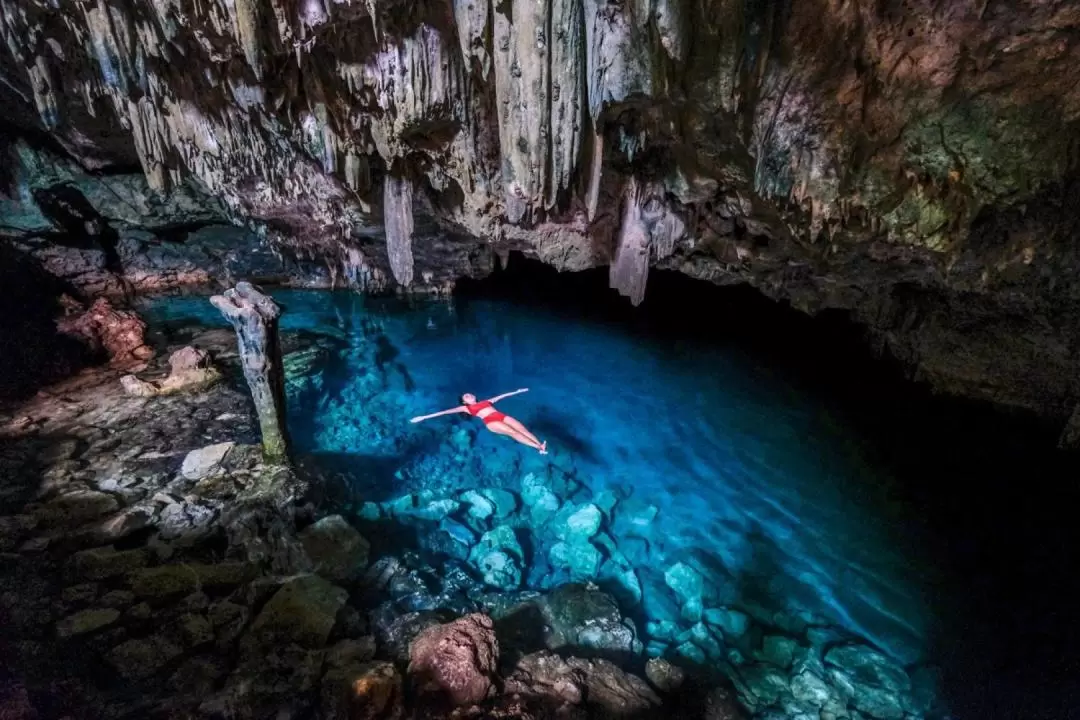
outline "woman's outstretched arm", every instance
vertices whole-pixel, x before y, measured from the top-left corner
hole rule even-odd
[[[456,413],[467,412],[467,409],[463,406],[459,406],[457,407],[426,415],[414,417],[409,421],[412,423],[417,423],[437,417]]]
[[[502,399],[515,395],[523,393],[528,392],[528,388],[523,388],[514,391],[498,395],[489,399],[488,398],[488,402],[494,403]]]

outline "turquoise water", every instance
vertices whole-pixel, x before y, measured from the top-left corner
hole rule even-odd
[[[934,575],[924,561],[917,529],[896,519],[890,474],[872,460],[859,441],[861,431],[773,358],[735,344],[638,332],[632,327],[496,298],[412,302],[366,298],[347,292],[284,291],[273,294],[284,308],[283,329],[310,332],[320,348],[303,363],[290,362],[290,425],[297,447],[350,474],[361,515],[386,517],[407,493],[426,502],[476,489],[503,488],[521,496],[524,477],[538,478],[574,507],[594,503],[604,511],[604,555],[622,557],[623,572],[597,572],[637,622],[643,641],[653,654],[687,651],[681,641],[702,616],[668,578],[673,567],[690,567],[704,578],[703,607],[742,611],[768,631],[800,633],[815,625],[839,628],[905,666],[931,660],[928,640],[936,620],[927,601]],[[455,415],[412,426],[409,417],[452,407],[464,391],[482,398],[523,387],[530,390],[498,405],[549,443],[549,457],[486,432],[476,419]],[[204,298],[172,298],[154,302],[145,312],[153,325],[226,324]],[[539,531],[523,553],[523,585],[542,588],[572,578],[549,561],[550,547]],[[699,662],[736,663],[743,659],[706,638],[689,649]]]

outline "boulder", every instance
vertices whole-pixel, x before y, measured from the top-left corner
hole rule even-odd
[[[406,662],[409,657],[409,649],[415,637],[428,627],[439,625],[446,619],[444,615],[435,611],[415,611],[402,614],[389,604],[372,614],[372,625],[384,653],[397,662]]]
[[[120,612],[113,608],[93,608],[78,612],[63,619],[57,623],[56,630],[58,636],[62,638],[88,633],[112,624],[120,617]]]
[[[569,649],[579,653],[624,655],[640,653],[641,647],[631,620],[623,619],[615,600],[591,585],[567,584],[539,598],[538,603],[547,627],[545,642],[548,649],[556,650]]]
[[[659,658],[652,658],[647,661],[645,670],[646,676],[653,686],[662,692],[669,693],[679,689],[685,680],[685,672],[665,659]]]
[[[518,506],[517,499],[514,494],[506,490],[495,488],[486,488],[479,491],[480,495],[491,503],[495,520],[502,520],[510,516],[516,511]]]
[[[324,718],[348,718],[352,720],[390,720],[403,716],[402,705],[403,697],[401,676],[391,662],[369,662],[361,664],[331,667],[323,677],[321,685],[321,707]]]
[[[590,504],[576,506],[568,504],[559,511],[554,521],[554,531],[559,538],[571,542],[584,542],[596,535],[600,529],[603,518],[601,511],[596,505]]]
[[[762,648],[756,655],[758,659],[784,669],[789,668],[792,664],[798,644],[795,640],[784,636],[774,635],[764,636]]]
[[[737,701],[735,694],[731,689],[721,686],[713,688],[706,697],[703,720],[746,720],[747,715]]]
[[[901,666],[876,650],[862,644],[849,644],[831,648],[825,655],[824,661],[829,670],[829,676],[835,686],[841,689],[843,693],[851,698],[851,704],[862,713],[879,720],[900,720],[904,715],[904,707],[909,702],[908,697],[912,689],[911,679]]]
[[[746,635],[750,626],[750,620],[748,615],[738,610],[710,608],[704,611],[704,619],[706,623],[720,629],[728,643],[734,644]]]
[[[75,573],[90,580],[102,580],[122,575],[145,566],[149,558],[149,553],[143,549],[117,551],[112,545],[75,552],[70,563]]]
[[[52,527],[63,525],[76,525],[102,516],[118,509],[120,505],[116,498],[111,494],[90,490],[76,490],[59,496],[40,508],[34,516],[44,525]]]
[[[460,497],[462,502],[468,506],[467,514],[471,517],[479,521],[484,521],[491,517],[495,514],[495,503],[490,499],[484,496],[479,492],[474,490],[470,490],[462,493]]]
[[[151,676],[181,654],[183,650],[178,644],[161,635],[153,635],[149,637],[132,639],[122,643],[111,650],[107,656],[109,661],[125,680],[140,680]]]
[[[560,704],[576,705],[584,702],[607,715],[616,717],[645,716],[656,711],[662,702],[645,681],[627,673],[611,662],[601,659],[564,658],[549,652],[542,651],[522,657],[504,682],[504,691],[509,694],[519,694],[525,697],[541,697]]]
[[[420,632],[410,645],[410,660],[408,673],[421,695],[446,701],[453,706],[470,705],[483,701],[491,691],[498,662],[499,651],[492,619],[482,614],[471,614],[447,624],[430,627]]]
[[[344,605],[348,597],[348,592],[315,575],[307,575],[294,578],[283,584],[266,603],[241,641],[241,648],[249,655],[277,645],[292,644],[311,649],[320,648],[324,645],[335,622],[338,610]]]
[[[172,564],[136,570],[130,573],[127,578],[132,590],[137,597],[156,599],[182,594],[189,594],[198,589],[223,588],[238,585],[249,580],[255,575],[256,569],[247,563],[229,562],[214,564],[186,563],[182,564]]]
[[[181,475],[185,478],[191,480],[200,480],[222,470],[222,464],[229,451],[235,446],[235,442],[223,442],[190,451],[183,461],[181,468]]]
[[[519,587],[522,579],[522,567],[524,563],[524,553],[511,527],[502,525],[484,534],[470,553],[469,560],[481,574],[485,583],[494,587],[507,590]]]
[[[134,375],[125,375],[120,381],[125,391],[131,395],[145,397],[171,394],[184,391],[194,391],[206,388],[220,380],[221,373],[213,367],[209,353],[191,346],[187,346],[174,352],[169,358],[170,372],[166,378],[158,382],[142,380]]]
[[[304,549],[314,565],[315,572],[331,580],[343,582],[353,579],[367,567],[370,546],[366,539],[340,515],[332,515],[322,519],[303,530],[299,536]]]
[[[549,560],[553,567],[568,570],[572,581],[582,581],[596,578],[599,573],[602,560],[601,552],[587,540],[583,539],[575,542],[559,542],[553,545],[549,553]]]

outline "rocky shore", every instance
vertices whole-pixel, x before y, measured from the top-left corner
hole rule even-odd
[[[664,578],[678,602],[675,623],[642,622],[633,552],[612,540],[624,523],[649,525],[649,510],[612,502],[526,472],[517,487],[414,493],[380,503],[362,500],[335,475],[321,473],[303,459],[293,468],[263,462],[230,331],[175,330],[167,337],[152,334],[140,363],[101,366],[49,387],[0,415],[0,574],[3,580],[0,596],[0,705],[6,718],[229,717],[698,717],[714,719],[899,720],[938,716],[932,677],[905,669],[867,645],[824,627],[778,628],[713,600],[696,570],[684,564],[669,568]],[[308,361],[320,347],[289,332],[282,338],[292,388],[316,381]],[[415,538],[385,553],[367,539],[385,535]]]

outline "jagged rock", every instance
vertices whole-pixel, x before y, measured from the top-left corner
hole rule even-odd
[[[120,616],[120,612],[112,608],[93,608],[78,612],[63,619],[57,623],[56,631],[58,636],[62,638],[89,633],[114,623]]]
[[[377,651],[374,637],[367,636],[356,639],[343,639],[327,650],[326,663],[331,667],[344,667],[354,664],[366,663],[372,659]]]
[[[210,609],[208,615],[215,634],[216,640],[219,648],[228,648],[235,640],[239,638],[250,616],[250,611],[246,606],[225,600],[215,604]]]
[[[181,475],[190,480],[200,480],[222,470],[223,462],[227,454],[237,443],[229,441],[208,446],[191,451],[185,456],[181,468]]]
[[[352,579],[364,571],[367,565],[370,545],[360,534],[339,515],[333,515],[324,518],[303,530],[299,536],[305,551],[313,562],[315,571],[333,581],[346,581]]]
[[[706,699],[703,720],[746,720],[747,716],[742,709],[735,698],[735,693],[723,686],[712,689]]]
[[[648,714],[662,704],[646,681],[625,672],[613,663],[602,659],[563,658],[550,652],[542,651],[522,657],[504,683],[504,692],[549,698],[559,703],[579,704],[584,701],[611,716],[622,717]]]
[[[670,693],[679,689],[685,680],[685,674],[683,670],[668,661],[661,658],[652,658],[646,662],[645,670],[647,679],[661,692]]]
[[[425,629],[442,623],[446,619],[437,611],[416,611],[400,614],[391,608],[389,613],[376,613],[372,620],[380,645],[389,656],[396,661],[405,662],[409,659],[409,647],[416,636]]]
[[[120,381],[124,389],[128,394],[141,397],[149,397],[157,395],[166,395],[183,391],[190,392],[204,389],[220,380],[221,374],[212,366],[209,353],[189,345],[174,352],[169,358],[170,374],[160,382],[145,381],[133,375],[123,376]]]
[[[608,595],[591,586],[576,584],[567,584],[541,597],[538,603],[547,626],[546,645],[551,650],[572,649],[578,652],[587,651],[603,654],[637,654],[641,649],[632,622],[623,619],[616,602]]]
[[[795,652],[799,644],[793,639],[782,636],[768,635],[763,638],[763,645],[761,651],[756,655],[759,659],[784,669],[789,668],[793,661]]]
[[[812,672],[806,670],[793,676],[791,682],[791,691],[795,701],[805,708],[820,708],[825,706],[833,697],[835,693],[822,678]]]
[[[303,647],[312,648],[322,647],[334,625],[337,613],[347,600],[348,595],[346,591],[317,576],[302,576],[288,581],[272,596],[255,619],[241,643],[246,653],[250,654],[277,644],[295,643]]]
[[[71,604],[87,603],[92,601],[96,598],[99,586],[95,583],[87,583],[65,588],[61,593],[61,599],[64,603]]]
[[[205,615],[194,613],[189,613],[180,617],[177,622],[181,637],[185,646],[190,649],[212,641],[215,637],[213,628],[210,621]]]
[[[479,491],[481,496],[489,501],[492,505],[495,520],[504,520],[516,511],[518,505],[516,497],[509,491],[497,488],[486,488]]]
[[[121,575],[145,566],[150,558],[146,550],[141,549],[118,551],[112,546],[107,546],[80,551],[74,554],[71,561],[74,571],[81,576],[91,580],[103,580]]]
[[[254,577],[254,568],[246,563],[229,563],[201,564],[196,563],[172,564],[138,570],[128,574],[128,581],[135,595],[142,598],[162,598],[174,595],[188,594],[199,589],[227,587],[238,585]]]
[[[408,671],[419,693],[455,706],[474,704],[483,701],[492,690],[499,654],[492,618],[479,614],[471,614],[447,624],[430,627],[419,633],[410,645],[410,662]]]
[[[149,637],[132,639],[124,642],[112,649],[108,654],[108,659],[123,678],[130,680],[140,680],[151,676],[181,654],[183,648],[161,635],[153,635]]]
[[[478,520],[485,520],[491,517],[495,511],[495,506],[492,500],[484,496],[479,492],[472,489],[461,494],[460,499],[469,506],[468,515]]]
[[[133,311],[115,309],[107,298],[99,298],[83,313],[63,318],[56,325],[61,333],[77,338],[94,350],[103,350],[110,359],[110,364],[118,368],[127,368],[141,365],[154,354],[144,341],[146,325]]]
[[[749,618],[746,614],[736,610],[726,609],[706,609],[704,613],[704,619],[707,624],[720,628],[727,642],[734,643],[746,635],[749,629]]]

